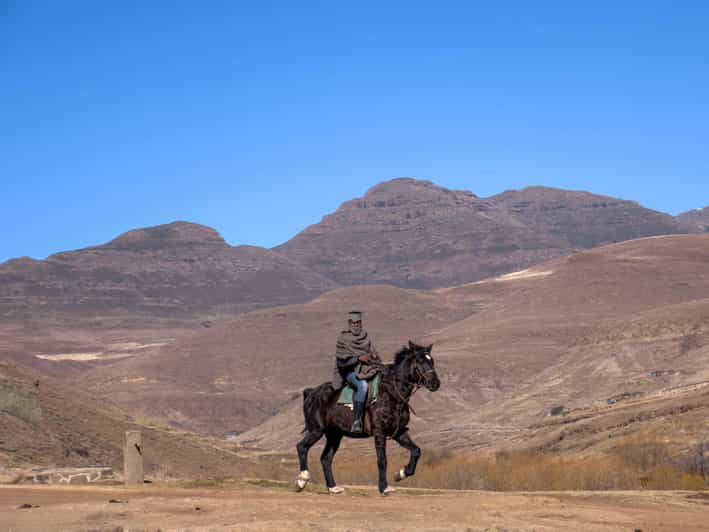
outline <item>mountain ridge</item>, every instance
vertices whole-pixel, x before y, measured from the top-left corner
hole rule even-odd
[[[437,185],[430,181],[411,178],[397,178],[372,186],[363,196],[346,201],[316,224],[312,224],[275,249],[342,285],[381,283],[414,288],[430,288],[456,285],[516,270],[584,248],[652,235],[697,232],[697,228],[664,213],[645,208],[636,202],[591,193],[537,186],[508,191],[484,199],[469,191],[451,190]]]

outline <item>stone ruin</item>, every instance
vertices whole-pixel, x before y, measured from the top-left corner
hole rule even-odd
[[[89,466],[85,467],[40,467],[34,468],[29,472],[24,474],[21,483],[48,484],[81,484],[96,483],[116,481],[117,479],[114,473],[113,468],[105,466]]]

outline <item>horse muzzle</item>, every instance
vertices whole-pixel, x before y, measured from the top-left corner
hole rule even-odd
[[[428,390],[433,392],[437,391],[440,387],[440,381],[438,377],[434,374],[431,378],[425,380],[424,385]]]

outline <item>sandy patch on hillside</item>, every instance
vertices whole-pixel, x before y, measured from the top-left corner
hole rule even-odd
[[[530,269],[526,269],[515,272],[513,272],[499,276],[493,279],[493,281],[500,282],[534,278],[545,277],[553,273],[553,271],[551,270],[535,271]]]
[[[121,343],[110,344],[108,349],[104,351],[51,354],[34,354],[35,358],[53,361],[77,361],[84,362],[98,360],[107,360],[124,358],[132,356],[136,352],[167,345],[167,342],[159,342],[143,344],[135,342],[125,342]]]

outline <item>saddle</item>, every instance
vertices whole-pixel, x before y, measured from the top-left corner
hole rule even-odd
[[[376,401],[377,397],[378,389],[381,379],[381,374],[377,373],[373,378],[368,380],[369,385],[368,388],[366,405],[371,405]],[[342,389],[339,395],[337,402],[339,404],[345,405],[352,409],[353,405],[354,389],[350,384],[346,384]]]

